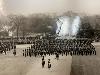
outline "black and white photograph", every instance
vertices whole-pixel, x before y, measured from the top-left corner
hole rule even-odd
[[[0,0],[0,75],[100,75],[100,0]]]

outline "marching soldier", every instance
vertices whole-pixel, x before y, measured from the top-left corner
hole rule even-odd
[[[25,56],[25,51],[23,49],[23,56]]]
[[[48,69],[52,68],[51,67],[51,63],[49,58],[48,60]]]
[[[16,50],[14,48],[14,52],[13,53],[15,57],[16,54]]]
[[[27,52],[25,48],[25,58],[27,56]]]
[[[42,68],[44,68],[45,62],[44,57],[43,55],[42,62]]]

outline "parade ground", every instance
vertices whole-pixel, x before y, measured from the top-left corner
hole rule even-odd
[[[100,43],[93,43],[94,47],[95,46],[97,53],[97,55],[85,56],[86,55],[82,56],[81,55],[79,56],[72,56],[68,55],[68,56],[63,55],[65,56],[60,55],[59,58],[59,60],[55,59],[55,55],[50,55],[52,56],[47,55],[44,59],[45,59],[46,63],[44,67],[43,69],[42,67],[42,57],[38,56],[36,57],[32,56],[32,57],[27,56],[29,57],[24,57],[23,54],[23,49],[24,49],[31,46],[30,44],[19,45],[15,46],[18,48],[16,49],[17,53],[15,57],[13,54],[13,50],[7,52],[7,55],[3,54],[0,54],[0,75],[100,75]],[[48,69],[48,59],[51,59],[51,69]]]
[[[72,56],[72,60],[71,71],[71,75],[100,75],[100,43],[98,42],[96,43],[92,43],[95,47],[97,55],[96,53],[96,55],[88,56]]]
[[[24,49],[31,46],[32,45],[26,44],[24,45],[17,45],[16,48],[17,46],[16,52],[16,56],[13,55],[13,50],[7,52],[7,55],[3,54],[0,54],[0,75],[70,75],[71,69],[72,58],[69,54],[69,56],[65,56],[64,54],[64,56],[60,55],[59,58],[59,60],[55,59],[55,55],[48,56],[48,55],[44,58],[46,62],[44,63],[46,63],[43,69],[42,67],[42,63],[41,65],[42,61],[42,57],[38,56],[36,57],[32,56],[32,57],[27,56],[29,57],[24,57],[23,54],[23,49]],[[48,69],[48,65],[47,62],[48,64],[48,59],[51,59],[51,69]]]

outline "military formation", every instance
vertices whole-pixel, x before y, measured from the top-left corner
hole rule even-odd
[[[92,40],[88,39],[48,39],[50,40],[46,39],[38,39],[34,40],[32,45],[31,46],[31,47],[26,48],[28,49],[23,50],[23,56],[26,56],[24,57],[28,56],[32,57],[30,56],[36,56],[34,57],[38,56],[42,56],[40,57],[48,55],[50,56],[51,55],[56,55],[57,59],[59,59],[59,55],[63,55],[61,56],[66,55],[67,56],[68,55],[72,55],[70,56],[75,55],[83,55],[81,56],[86,55],[86,56],[89,55],[96,55],[95,47],[91,44],[92,42]]]
[[[59,55],[63,55],[61,56],[65,55],[67,56],[68,55],[72,55],[70,56],[75,55],[83,55],[81,56],[86,55],[86,56],[89,55],[96,55],[95,47],[91,44],[92,42],[92,40],[90,39],[84,39],[86,38],[82,39],[83,38],[79,39],[48,39],[44,38],[40,39],[41,38],[36,38],[32,39],[31,37],[27,40],[29,41],[26,41],[26,44],[29,43],[27,44],[32,44],[31,47],[29,47],[23,50],[23,56],[31,56],[29,57],[33,56],[37,57],[35,56],[41,56],[45,55],[43,56],[50,55],[48,56],[52,55],[56,55],[57,59],[59,59]],[[3,53],[3,51],[6,55],[6,52],[11,50],[14,49],[14,50],[13,54],[16,55],[16,44],[21,44],[25,43],[25,42],[21,41],[20,42],[18,41],[17,43],[13,41],[9,40],[11,41],[4,41],[0,42],[0,53]]]
[[[96,55],[95,47],[91,44],[92,42],[92,40],[90,39],[83,38],[83,39],[81,38],[77,39],[79,38],[71,39],[55,39],[57,38],[53,39],[55,38],[52,39],[40,38],[31,39],[33,38],[29,39],[26,41],[20,40],[22,41],[16,41],[12,40],[8,41],[10,40],[6,41],[1,41],[0,44],[0,53],[5,53],[6,56],[7,52],[8,51],[13,50],[13,55],[16,56],[16,44],[31,44],[31,46],[26,48],[26,49],[23,50],[23,56],[26,57],[34,57],[32,56],[37,57],[42,57],[42,68],[44,68],[45,64],[45,58],[44,60],[45,56],[46,56],[49,55],[47,56],[55,55],[56,57],[55,59],[59,60],[59,55],[65,56],[72,55],[70,56],[75,55],[79,55],[77,56],[81,55],[82,56],[87,55],[85,56],[90,55],[90,56],[92,55]],[[51,62],[49,58],[47,63],[49,64],[47,65],[49,70],[51,67]]]
[[[9,51],[13,49],[14,49],[15,53],[16,51],[16,44],[14,42],[10,41],[1,41],[0,44],[0,51],[1,55],[3,52],[6,56],[7,52],[8,51]]]

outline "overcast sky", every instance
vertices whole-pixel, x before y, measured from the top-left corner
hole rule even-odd
[[[0,6],[0,12],[4,11],[5,13],[9,13],[24,14],[39,13],[61,13],[72,10],[72,11],[85,13],[92,14],[92,15],[95,14],[100,14],[100,0],[0,0],[1,1]],[[2,7],[3,9],[3,10],[1,9]]]

